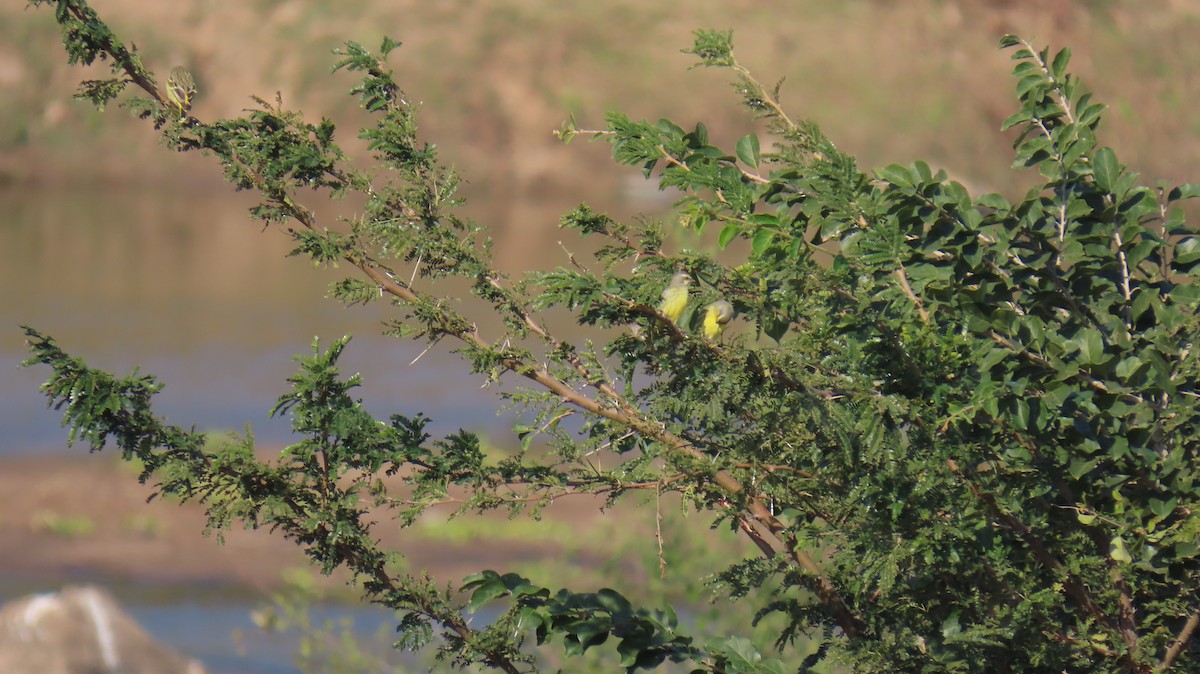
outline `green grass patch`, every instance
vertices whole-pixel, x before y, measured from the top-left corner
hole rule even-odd
[[[544,519],[540,521],[524,519],[502,519],[494,517],[465,517],[446,518],[428,512],[417,522],[417,529],[423,537],[430,540],[456,544],[461,544],[484,541],[539,542],[551,541],[563,543],[574,536],[573,528],[564,523]]]
[[[59,536],[72,538],[86,536],[94,533],[96,526],[96,521],[87,516],[62,514],[51,510],[42,510],[35,513],[31,518],[30,527],[33,531],[53,534]]]

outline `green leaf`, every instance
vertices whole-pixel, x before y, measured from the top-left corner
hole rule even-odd
[[[1154,498],[1150,498],[1149,501],[1150,508],[1157,518],[1164,519],[1174,511],[1178,504],[1177,498],[1171,498],[1166,500]]]
[[[1001,195],[994,193],[989,193],[981,196],[976,199],[976,204],[982,207],[1002,212],[1007,211],[1011,208],[1011,203]]]
[[[1200,183],[1194,184],[1189,184],[1185,183],[1178,186],[1170,191],[1169,196],[1170,201],[1200,197]]]
[[[1073,479],[1079,480],[1096,468],[1099,463],[1098,459],[1087,460],[1081,457],[1073,457],[1068,467],[1068,472]]]
[[[1066,220],[1071,221],[1078,220],[1092,213],[1092,207],[1088,202],[1083,199],[1068,199],[1068,203],[1064,213]]]
[[[1071,50],[1068,48],[1063,48],[1055,56],[1051,65],[1051,73],[1055,79],[1061,82],[1064,78],[1066,73],[1066,68],[1069,62],[1071,55]]]
[[[854,227],[853,223],[837,218],[826,218],[821,221],[819,230],[814,236],[814,243],[820,243],[829,241],[839,236],[848,231],[852,231]]]
[[[1084,107],[1078,115],[1078,123],[1093,129],[1100,121],[1103,111],[1108,107],[1098,103],[1093,103]]]
[[[914,177],[908,168],[898,164],[891,164],[879,170],[878,174],[880,178],[900,187],[911,187],[914,183]]]
[[[1192,307],[1200,303],[1200,285],[1196,284],[1190,284],[1186,285],[1178,285],[1171,289],[1169,295],[1170,300],[1181,305]]]
[[[401,46],[401,42],[395,40],[387,36],[384,36],[381,42],[379,49],[381,55],[386,57],[391,51]]]
[[[483,606],[491,601],[508,593],[508,589],[502,581],[497,577],[492,577],[484,580],[479,583],[472,594],[468,604],[468,610],[472,612],[476,612]]]
[[[572,623],[569,631],[574,634],[584,649],[605,642],[614,623],[606,616],[594,616],[589,618]]]
[[[922,160],[918,160],[913,163],[913,168],[921,184],[927,184],[934,181],[934,177],[928,164]],[[944,179],[945,174],[941,173],[938,179]]]
[[[983,358],[979,359],[977,366],[981,372],[988,372],[996,365],[1005,360],[1014,357],[1010,350],[997,346],[989,347]]]
[[[723,227],[718,237],[718,246],[723,250],[738,236],[741,231],[741,226],[735,223],[731,223]]]
[[[760,147],[758,137],[754,134],[749,134],[739,139],[736,144],[736,153],[739,159],[744,163],[757,169],[760,163]]]
[[[788,321],[769,318],[764,318],[761,324],[764,334],[779,342],[787,332],[790,326]]]
[[[1196,262],[1200,260],[1200,237],[1192,236],[1188,236],[1180,240],[1175,247],[1175,257],[1173,261],[1177,268],[1184,269]]]
[[[628,612],[632,610],[631,604],[625,597],[615,590],[605,588],[598,591],[596,595],[597,603],[606,610],[615,615]]]
[[[1143,361],[1136,355],[1130,355],[1119,362],[1114,371],[1115,375],[1122,380],[1127,380],[1143,366]]]
[[[1101,364],[1107,360],[1103,337],[1098,330],[1089,328],[1081,331],[1080,335],[1072,341],[1078,348],[1079,361],[1085,365],[1094,365]]]
[[[1021,78],[1018,82],[1016,89],[1018,97],[1024,99],[1031,98],[1031,92],[1048,85],[1047,81],[1041,73],[1034,73]]]
[[[1151,239],[1147,239],[1138,242],[1129,248],[1126,253],[1127,259],[1127,264],[1132,268],[1136,267],[1159,250],[1162,244],[1159,241]]]
[[[1006,118],[1002,122],[1000,128],[1001,131],[1006,131],[1015,126],[1031,121],[1032,117],[1026,110],[1022,109]]]
[[[1132,563],[1132,558],[1123,540],[1120,536],[1116,536],[1111,539],[1109,555],[1113,560],[1122,563]]]
[[[1105,147],[1097,151],[1093,158],[1093,174],[1099,187],[1108,192],[1113,192],[1120,171],[1120,167],[1115,152],[1110,148]]]
[[[766,229],[760,229],[753,235],[751,246],[754,255],[761,256],[767,249],[776,236],[776,232]]]
[[[546,620],[538,610],[527,607],[521,609],[517,615],[516,626],[518,630],[529,632],[536,630],[546,623]]]
[[[947,618],[942,622],[941,631],[944,638],[951,638],[957,636],[963,631],[960,622],[960,611],[956,610],[951,612]]]
[[[730,671],[736,673],[746,673],[755,672],[757,664],[761,659],[761,653],[751,640],[743,637],[729,637],[724,644],[723,653],[728,659]]]
[[[670,138],[675,139],[680,139],[685,135],[685,131],[669,119],[662,118],[658,122],[656,126],[657,129]]]

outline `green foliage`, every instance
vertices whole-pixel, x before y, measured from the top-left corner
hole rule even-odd
[[[48,532],[63,537],[80,537],[92,534],[96,527],[95,521],[88,516],[80,515],[66,515],[48,510],[43,510],[36,513],[30,523],[32,530]]]
[[[366,599],[400,612],[398,647],[422,648],[440,631],[439,654],[454,665],[533,670],[538,647],[557,642],[572,657],[608,642],[627,671],[677,662],[699,672],[764,672],[841,666],[856,672],[1157,671],[1194,667],[1193,631],[1200,622],[1197,459],[1197,267],[1200,245],[1178,202],[1200,194],[1196,185],[1143,185],[1097,137],[1102,110],[1067,72],[1069,51],[1051,55],[1011,36],[1020,109],[1004,125],[1017,131],[1014,167],[1037,169],[1045,182],[1018,200],[978,196],[920,161],[864,173],[810,122],[795,121],[735,57],[730,33],[701,31],[692,50],[704,66],[730,69],[738,95],[776,141],[768,152],[754,133],[723,150],[702,123],[687,130],[666,119],[653,124],[611,112],[602,131],[563,125],[564,141],[582,134],[612,142],[614,158],[681,192],[680,221],[726,245],[746,240],[747,259],[730,269],[702,252],[671,252],[659,224],[622,224],[581,205],[562,224],[600,242],[594,269],[583,263],[513,282],[493,267],[484,228],[455,215],[457,176],[417,134],[417,115],[380,57],[351,42],[336,67],[362,75],[352,91],[375,121],[360,133],[380,164],[374,173],[355,169],[334,140],[334,123],[311,124],[276,100],[238,119],[210,121],[172,115],[141,67],[81,2],[57,2],[72,61],[105,55],[153,98],[129,103],[175,150],[211,152],[235,186],[261,195],[253,217],[287,230],[314,264],[347,263],[362,275],[336,285],[331,294],[351,304],[384,297],[397,309],[388,333],[426,341],[458,340],[464,359],[485,379],[524,379],[505,396],[530,416],[514,430],[525,452],[490,461],[470,433],[430,441],[423,416],[373,420],[336,369],[347,339],[303,359],[275,411],[290,416],[299,441],[272,463],[254,458],[251,440],[208,448],[200,435],[160,423],[149,410],[155,379],[99,373],[29,328],[34,361],[53,368],[45,392],[76,435],[99,449],[110,439],[166,494],[205,502],[214,530],[237,522],[279,530],[302,546],[323,572],[349,567]],[[483,571],[446,592],[411,574],[372,537],[366,507],[386,509],[407,526],[431,504],[532,513],[560,496],[590,492],[612,501],[644,492],[678,492],[684,503],[748,538],[762,554],[712,569],[718,602],[777,587],[755,617],[782,625],[771,644],[736,634],[692,635],[671,609],[640,607],[613,590],[552,590],[518,574]],[[329,230],[301,202],[301,190],[362,193],[362,217]],[[457,275],[503,320],[503,331],[487,336],[437,282]],[[617,328],[604,344],[567,342],[540,318],[563,307],[586,326]],[[676,322],[656,309],[661,291],[679,270],[693,278],[690,307]],[[700,305],[728,300],[740,316],[720,338],[702,337]],[[489,624],[473,625],[465,613],[500,611]],[[545,454],[527,451],[537,439],[551,446]],[[380,476],[403,481],[401,497]]]

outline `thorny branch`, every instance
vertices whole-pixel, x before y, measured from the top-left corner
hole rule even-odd
[[[573,351],[563,349],[568,362],[580,376],[616,406],[608,406],[578,391],[552,374],[546,366],[529,364],[509,355],[500,361],[505,368],[531,380],[561,398],[563,402],[624,426],[660,443],[669,450],[697,459],[708,460],[707,454],[688,441],[672,433],[660,424],[647,418],[609,383],[591,373]],[[782,553],[812,577],[815,592],[848,637],[860,636],[858,620],[815,560],[798,546],[783,524],[756,494],[743,494],[745,488],[729,471],[715,471],[709,479],[731,498],[745,498],[746,515],[739,518],[741,528],[767,556],[774,556]],[[254,179],[255,187],[268,199],[285,210],[292,218],[307,229],[315,231],[317,225],[313,212],[297,203],[289,192],[271,184],[229,148],[208,148],[236,163]],[[347,255],[343,258],[361,271],[384,292],[408,304],[427,298],[419,291],[399,281],[383,267],[367,257]],[[472,328],[463,330],[449,330],[449,334],[470,345],[483,349],[493,348]],[[552,344],[560,344],[526,313],[524,320],[533,332]],[[121,47],[111,45],[107,52],[116,60],[128,64],[131,56]],[[143,78],[134,82],[162,102],[153,83]],[[777,542],[772,544],[750,524],[751,520],[767,531]],[[393,100],[387,104],[393,106],[399,104]]]
[[[1171,644],[1162,660],[1156,668],[1156,671],[1161,672],[1168,670],[1189,643],[1195,631],[1200,624],[1200,610],[1196,610],[1188,619],[1179,634]]]
[[[994,495],[985,491],[963,473],[954,460],[948,460],[947,465],[954,474],[964,482],[974,497],[987,506],[999,522],[1006,528],[1018,535],[1025,543],[1036,560],[1048,570],[1064,573],[1063,588],[1079,605],[1090,616],[1107,629],[1121,634],[1125,640],[1124,631],[1113,624],[1112,620],[1091,595],[1086,585],[1073,574],[1065,571],[1062,562],[1047,549],[1043,540],[1024,523],[1003,508],[997,501]],[[1149,672],[1148,668],[1138,662],[1132,652],[1120,653],[1113,651],[1112,655],[1132,672]]]

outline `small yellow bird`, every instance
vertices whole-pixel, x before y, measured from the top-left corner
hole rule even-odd
[[[166,92],[169,102],[177,108],[181,117],[186,116],[192,105],[193,98],[196,92],[196,88],[193,77],[189,71],[182,67],[177,66],[171,70],[166,85]]]
[[[691,278],[686,272],[681,271],[674,274],[670,283],[661,293],[662,300],[657,310],[673,322],[678,322],[685,310],[688,303]]]
[[[721,334],[734,315],[734,308],[728,301],[721,299],[711,303],[706,307],[706,311],[703,323],[703,331],[706,338],[713,339]]]

